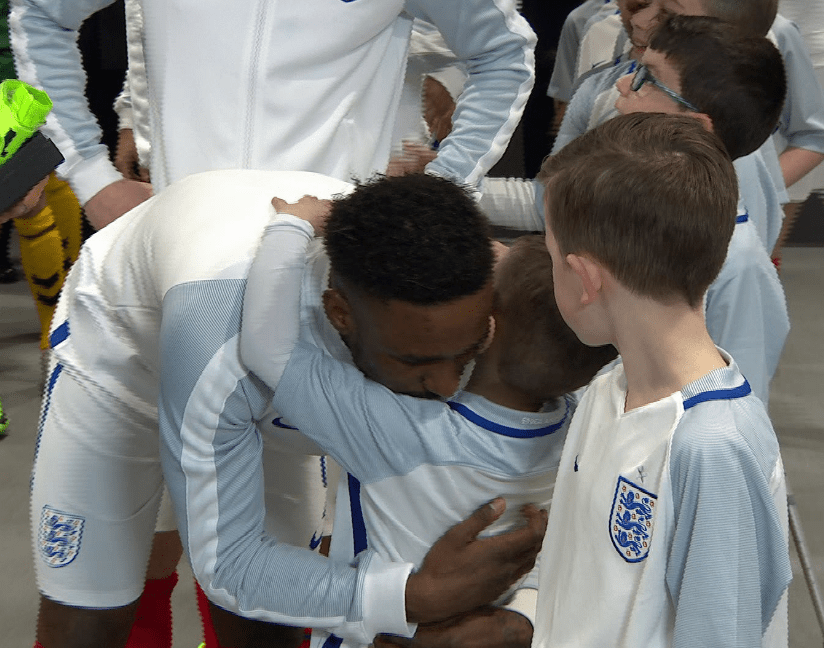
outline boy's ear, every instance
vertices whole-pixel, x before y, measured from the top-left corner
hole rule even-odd
[[[587,257],[571,253],[566,256],[566,260],[575,274],[580,278],[582,287],[580,301],[581,305],[588,305],[595,301],[602,286],[602,276],[600,266]]]
[[[322,296],[324,309],[328,319],[341,336],[348,335],[354,331],[354,320],[351,306],[343,293],[336,289],[331,288],[324,291]]]

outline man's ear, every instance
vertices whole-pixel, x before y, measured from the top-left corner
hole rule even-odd
[[[580,301],[581,305],[588,305],[595,301],[602,286],[602,279],[601,269],[599,265],[587,257],[571,253],[566,256],[567,262],[575,274],[580,278],[582,287]]]
[[[352,315],[352,308],[344,294],[336,289],[332,288],[325,290],[322,297],[324,309],[327,317],[332,325],[338,332],[342,336],[350,334],[354,331],[354,319]]]
[[[694,117],[698,119],[706,130],[714,134],[714,127],[712,119],[708,114],[704,113],[686,112],[685,115]]]
[[[489,329],[487,337],[482,347],[478,352],[479,355],[487,351],[492,343],[496,332],[496,317],[494,313],[489,316]]]

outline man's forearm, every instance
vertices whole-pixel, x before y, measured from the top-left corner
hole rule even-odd
[[[420,625],[413,639],[405,639],[397,637],[379,636],[373,644],[378,648],[395,648],[399,645],[403,648],[530,648],[533,634],[533,626],[527,618],[518,612],[496,607],[484,607],[441,623]]]
[[[501,156],[519,120],[534,83],[534,49],[536,38],[526,21],[515,12],[514,7],[504,9],[489,0],[463,0],[453,3],[445,3],[438,0],[407,0],[406,8],[411,14],[435,23],[451,50],[466,64],[469,76],[459,99],[453,120],[453,129],[440,148],[437,158],[427,167],[427,171],[473,186],[477,185],[489,169]]]
[[[60,175],[67,178],[81,203],[85,203],[105,186],[121,177],[108,160],[108,154],[100,142],[101,132],[96,120],[91,113],[84,95],[86,78],[77,44],[77,30],[88,15],[110,4],[114,0],[94,0],[87,2],[64,0],[60,2],[43,3],[30,0],[12,0],[9,20],[10,36],[15,56],[16,68],[21,79],[46,91],[54,102],[54,107],[44,130],[60,149],[67,161],[57,169]]]

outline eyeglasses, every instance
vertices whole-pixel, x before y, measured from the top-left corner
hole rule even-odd
[[[675,101],[691,111],[697,113],[701,111],[683,97],[660,82],[655,78],[646,66],[642,64],[638,68],[632,80],[630,87],[633,92],[638,92],[645,83],[649,83],[662,91]]]

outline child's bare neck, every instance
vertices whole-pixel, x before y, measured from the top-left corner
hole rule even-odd
[[[727,366],[707,332],[702,309],[672,308],[662,307],[631,327],[624,329],[624,334],[617,344],[622,357],[627,383],[626,411],[638,408],[666,397],[715,370]]]

